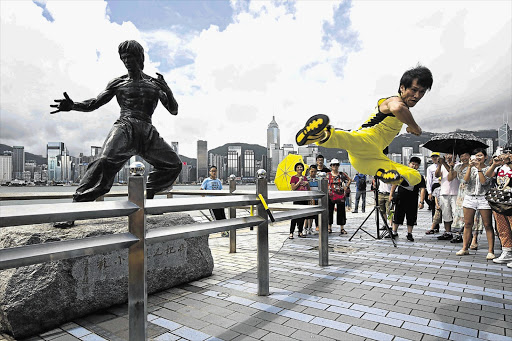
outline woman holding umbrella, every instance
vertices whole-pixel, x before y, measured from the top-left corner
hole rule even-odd
[[[310,186],[307,177],[303,176],[304,169],[304,165],[300,162],[295,164],[294,168],[297,174],[293,176],[290,180],[291,188],[294,191],[306,191],[310,190]],[[295,230],[296,224],[298,228],[298,238],[306,238],[303,234],[303,230],[304,224],[306,218],[297,218],[291,220],[290,227],[290,234],[289,239],[294,239],[293,234]],[[293,204],[307,205],[309,201],[298,201]]]
[[[331,172],[327,175],[329,190],[329,199],[328,203],[329,213],[329,221],[328,232],[332,233],[333,218],[335,205],[337,206],[337,222],[340,226],[340,235],[347,234],[344,228],[346,223],[345,200],[345,194],[352,180],[345,172],[339,172],[339,160],[335,159],[332,159],[330,164],[331,168]]]
[[[485,161],[487,157],[486,149],[478,148],[473,151],[463,182],[467,184],[466,193],[463,204],[464,219],[463,248],[455,254],[459,256],[468,255],[469,253],[468,247],[471,240],[472,229],[474,222],[475,213],[477,210],[480,212],[484,225],[488,242],[488,253],[486,259],[490,260],[495,258],[494,253],[494,232],[492,227],[491,212],[491,208],[485,197],[485,193],[491,188],[491,179],[484,175],[488,169],[485,165]]]

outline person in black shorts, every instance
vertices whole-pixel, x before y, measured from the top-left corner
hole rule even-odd
[[[390,201],[393,200],[393,194],[397,189],[396,205],[393,219],[392,236],[385,236],[388,238],[394,238],[398,237],[397,229],[399,225],[403,225],[405,217],[407,221],[407,240],[414,242],[412,234],[413,226],[416,225],[418,208],[423,209],[426,191],[426,183],[424,178],[422,175],[421,178],[420,183],[414,186],[409,186],[405,187],[403,186],[393,185],[390,192]],[[417,170],[421,163],[421,159],[417,157],[412,157],[409,162],[409,167]],[[419,205],[418,204],[418,196],[421,190],[421,195]]]

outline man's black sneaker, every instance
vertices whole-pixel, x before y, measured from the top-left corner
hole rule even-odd
[[[408,233],[407,236],[407,240],[408,240],[412,242],[414,242],[414,239],[411,233]]]
[[[437,239],[440,240],[451,240],[453,239],[453,235],[450,233],[444,233],[444,234],[438,237]]]
[[[320,142],[326,138],[326,132],[329,127],[329,119],[327,115],[319,114],[313,116],[309,118],[305,125],[296,135],[296,142],[299,147],[306,144],[311,144],[315,142]]]
[[[389,234],[386,235],[385,238],[394,238],[392,239],[398,238],[398,233],[392,233],[391,235]]]

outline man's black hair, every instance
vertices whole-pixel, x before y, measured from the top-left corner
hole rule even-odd
[[[313,169],[319,170],[318,169],[318,168],[316,164],[312,165],[308,168]]]
[[[429,90],[431,89],[433,82],[433,77],[431,71],[427,68],[423,66],[418,64],[415,68],[410,69],[405,72],[401,78],[398,91],[401,95],[400,86],[404,85],[405,90],[411,87],[414,79],[417,79],[417,84]]]
[[[418,157],[414,156],[410,159],[409,163],[419,163],[417,164],[421,165],[421,159]]]
[[[320,158],[325,159],[323,155],[322,154],[318,154],[316,157],[316,161],[317,160]]]
[[[487,152],[486,149],[482,148],[478,148],[474,149],[471,153],[471,155],[475,155],[480,152],[484,154],[484,156],[487,156]]]
[[[211,170],[213,168],[218,169],[217,166],[213,165],[211,166],[210,166],[209,170]]]
[[[144,67],[144,50],[143,48],[137,41],[133,40],[128,40],[121,43],[118,48],[118,51],[120,55],[123,53],[127,53],[131,54],[137,58],[137,62],[142,71]]]

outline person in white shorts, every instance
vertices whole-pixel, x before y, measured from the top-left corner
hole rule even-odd
[[[463,180],[467,185],[466,195],[463,202],[464,222],[463,245],[461,250],[455,254],[459,256],[470,254],[468,249],[471,239],[472,229],[474,222],[474,218],[476,210],[480,211],[484,225],[488,242],[488,253],[486,259],[490,260],[495,258],[494,251],[494,231],[492,227],[492,215],[490,206],[485,198],[485,193],[491,188],[491,179],[485,176],[488,167],[484,166],[487,154],[485,149],[479,148],[473,151],[466,175]]]

